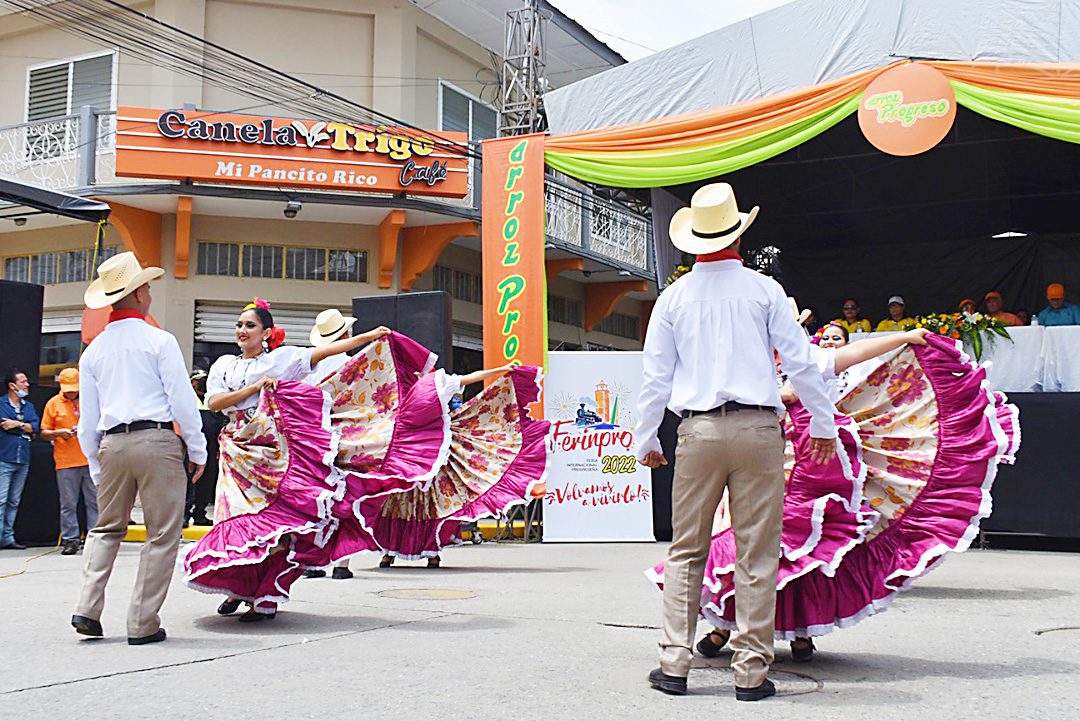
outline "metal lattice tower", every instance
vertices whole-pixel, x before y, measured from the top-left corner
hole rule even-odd
[[[506,17],[504,55],[501,83],[501,102],[499,128],[499,136],[525,134],[545,129],[546,123],[542,110],[543,77],[546,57],[545,47],[546,25],[547,19],[542,16],[537,0],[526,0],[523,7],[508,12]]]

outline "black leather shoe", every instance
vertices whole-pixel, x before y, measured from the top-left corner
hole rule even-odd
[[[767,679],[760,685],[755,687],[745,688],[736,686],[736,700],[741,701],[756,701],[776,695],[776,690],[775,686],[771,680]]]
[[[230,615],[236,612],[243,601],[239,599],[227,599],[221,603],[217,609],[217,613],[221,615]]]
[[[722,643],[718,644],[712,641],[717,632],[710,632],[697,643],[696,648],[703,657],[709,658],[713,658],[717,656],[722,648],[727,644],[728,639],[725,639]]]
[[[252,623],[268,620],[273,620],[276,616],[276,611],[268,614],[259,613],[253,607],[239,617],[239,622]]]
[[[392,566],[394,562],[395,556],[384,556],[378,564],[379,568],[388,568]]]
[[[194,517],[192,520],[192,525],[197,526],[204,526],[208,527],[213,525],[212,521],[204,516],[202,517]]]
[[[319,569],[308,569],[303,572],[303,578],[322,578],[327,575],[325,570]]]
[[[16,541],[14,541],[11,543],[3,546],[2,548],[6,549],[17,550],[26,550],[27,546]]]
[[[812,640],[808,638],[799,638],[790,643],[791,655],[793,660],[797,662],[808,662],[812,660],[816,648]]]
[[[99,621],[91,618],[79,615],[72,615],[71,624],[76,631],[80,634],[95,637],[103,637],[103,630]]]
[[[128,637],[128,644],[134,646],[143,645],[165,641],[167,636],[165,628],[159,628],[155,633],[147,636],[139,637]]]
[[[70,542],[64,543],[61,555],[68,556],[75,555],[79,552],[80,546],[76,540],[75,542]]]
[[[654,688],[671,695],[686,695],[687,691],[687,679],[684,677],[671,676],[666,674],[659,668],[650,671],[648,678],[650,685]]]
[[[332,572],[332,579],[339,580],[346,580],[354,577],[354,573],[349,569],[345,567],[335,567]]]

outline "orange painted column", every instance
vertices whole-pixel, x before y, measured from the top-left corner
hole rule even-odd
[[[175,249],[175,264],[174,277],[180,279],[187,279],[189,274],[190,237],[191,227],[192,198],[188,196],[177,196],[177,207]]]

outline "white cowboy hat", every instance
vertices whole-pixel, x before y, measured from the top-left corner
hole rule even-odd
[[[337,340],[350,331],[356,320],[354,317],[344,317],[338,309],[332,308],[320,312],[316,318],[315,324],[310,332],[309,339],[312,345],[318,347],[327,345]]]
[[[92,282],[84,293],[84,303],[90,309],[104,308],[117,302],[143,285],[164,275],[164,270],[157,267],[142,268],[134,253],[125,252],[116,255],[103,262],[97,269],[99,277]]]
[[[800,326],[804,324],[811,314],[811,309],[805,309],[800,312],[795,298],[789,296],[787,299],[790,305],[793,315]]]
[[[689,208],[679,209],[672,218],[669,228],[669,236],[675,247],[687,253],[701,255],[723,250],[735,242],[755,220],[759,211],[759,206],[753,207],[748,214],[739,212],[732,187],[726,183],[714,183],[702,187],[693,194]]]

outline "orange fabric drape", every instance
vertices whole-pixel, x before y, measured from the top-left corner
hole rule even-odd
[[[938,70],[951,79],[970,84],[1003,91],[1072,98],[1080,98],[1080,64],[1020,64],[973,62],[953,62],[935,61],[924,63]]]
[[[798,121],[835,105],[864,89],[876,77],[900,62],[840,78],[830,82],[717,108],[604,129],[548,137],[545,150],[557,152],[645,151],[674,147],[715,144],[762,132]]]

